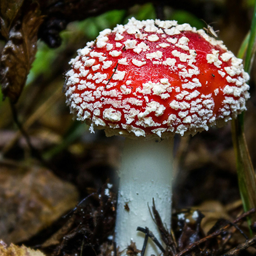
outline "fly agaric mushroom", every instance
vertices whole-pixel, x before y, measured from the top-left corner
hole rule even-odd
[[[140,22],[132,17],[126,25],[117,25],[113,30],[107,29],[101,32],[95,41],[87,43],[85,48],[78,50],[78,56],[70,61],[72,68],[66,75],[66,97],[72,113],[76,114],[78,120],[85,121],[90,125],[90,131],[94,133],[94,128],[104,129],[107,136],[117,135],[126,136],[120,171],[120,184],[118,196],[117,216],[115,234],[115,240],[121,251],[126,248],[132,239],[136,242],[137,248],[141,249],[144,239],[143,235],[135,230],[139,226],[147,226],[159,240],[160,235],[148,209],[153,197],[158,210],[166,227],[170,230],[171,210],[172,158],[173,134],[188,135],[207,130],[214,125],[221,126],[246,109],[245,103],[249,96],[247,82],[249,78],[248,74],[244,72],[242,60],[237,58],[224,46],[223,42],[210,37],[202,30],[197,30],[188,24],[178,25],[176,21],[145,20]],[[147,255],[159,254],[158,249],[151,243],[147,249]]]

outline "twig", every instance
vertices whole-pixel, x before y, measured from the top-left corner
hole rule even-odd
[[[118,65],[118,63],[117,63],[114,69],[114,71],[111,76],[108,80],[107,85],[106,83],[105,90],[106,88],[113,76],[117,69]]]
[[[239,225],[234,224],[236,223],[229,222],[230,225],[235,227],[244,237],[247,241],[249,239],[247,235],[237,226]]]
[[[149,203],[147,203],[148,209],[151,217],[154,223],[157,225],[157,224],[152,212],[151,211],[151,207],[150,209]]]
[[[25,130],[24,129],[21,123],[18,118],[17,111],[13,102],[10,101],[10,105],[12,113],[13,119],[19,130],[24,137],[26,141],[28,146],[29,146],[31,153],[46,167],[51,169],[51,168],[48,163],[44,160],[39,152],[32,144],[29,136]]]
[[[164,254],[165,252],[165,250],[160,243],[155,237],[151,231],[149,229],[148,231],[148,235],[152,240],[158,247]],[[141,227],[137,227],[137,231],[140,231],[146,234],[147,234],[147,228],[145,229]]]
[[[89,245],[92,249],[95,254],[95,256],[97,256],[98,255],[95,249],[92,244],[89,244]]]
[[[117,251],[116,242],[113,242],[114,248],[114,256],[117,256]]]
[[[158,1],[160,2],[154,4],[155,14],[156,12],[156,18],[161,20],[165,20],[164,7],[164,5],[162,1]]]
[[[84,238],[83,238],[80,251],[80,256],[84,255],[83,254],[84,242]]]
[[[161,235],[162,240],[166,245],[169,251],[170,249],[172,253],[172,255],[175,255],[177,252],[177,248],[176,250],[175,244],[172,238],[172,236],[167,230],[164,226],[159,213],[156,208],[154,198],[153,198],[152,202],[153,204],[152,209],[154,217],[154,220],[156,224]]]
[[[146,249],[147,244],[149,235],[149,231],[147,227],[145,228],[146,230],[146,234],[143,245],[141,252],[141,256],[144,256]]]
[[[175,248],[178,248],[177,242],[175,236],[173,229],[171,229],[171,237]],[[176,252],[175,251],[175,253],[176,253]]]
[[[209,235],[204,238],[200,239],[200,240],[195,242],[191,245],[174,256],[179,256],[183,255],[188,252],[190,251],[199,245],[207,241],[208,240],[213,238],[219,235],[224,231],[230,227],[232,225],[229,223],[224,227]],[[233,224],[237,223],[246,217],[253,213],[255,213],[255,208],[254,208],[249,211],[243,214],[231,223]]]
[[[67,217],[70,216],[70,214],[74,213],[78,208],[80,206],[90,197],[96,194],[94,193],[89,194],[87,197],[86,197],[81,200],[76,206],[65,215],[62,217],[65,218]]]
[[[226,256],[237,255],[239,254],[241,250],[244,250],[251,246],[256,244],[256,236],[252,238],[253,239],[248,240],[245,242],[232,249],[228,252],[222,255],[222,256]]]
[[[57,100],[62,96],[60,87],[39,107],[26,121],[25,121],[22,127],[23,127],[23,130],[27,130],[34,122],[41,118],[41,117]],[[11,148],[18,139],[22,133],[20,129],[19,132],[18,130],[12,139],[11,139],[9,143],[4,146],[2,150],[2,154],[5,155]]]

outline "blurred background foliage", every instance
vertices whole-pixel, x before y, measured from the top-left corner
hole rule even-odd
[[[112,28],[117,24],[126,24],[129,18],[134,17],[139,20],[156,18],[156,2],[146,2],[142,1],[127,8],[107,11],[97,16],[92,15],[84,20],[68,22],[67,28],[60,32],[62,43],[58,48],[51,48],[40,38],[37,44],[38,49],[23,91],[15,106],[19,120],[29,138],[34,150],[29,146],[13,120],[13,115],[8,98],[0,102],[0,204],[5,206],[0,208],[0,238],[8,242],[16,243],[26,241],[31,244],[45,240],[53,230],[38,238],[38,233],[54,223],[68,210],[72,208],[78,201],[107,182],[116,183],[117,179],[116,172],[119,166],[120,152],[122,145],[122,138],[105,138],[103,131],[98,131],[94,134],[90,134],[87,127],[84,123],[73,120],[65,103],[65,98],[62,89],[65,78],[65,74],[69,69],[69,60],[76,55],[77,49],[81,48],[89,41],[94,40],[101,30],[108,28]],[[174,209],[194,207],[213,213],[210,218],[206,217],[203,228],[207,230],[216,219],[223,218],[230,219],[243,210],[237,182],[235,157],[232,144],[231,127],[228,125],[220,129],[211,128],[209,132],[204,132],[193,137],[175,137],[175,158],[176,178],[174,196]],[[219,38],[236,54],[250,27],[255,0],[199,0],[187,1],[180,1],[158,1],[164,5],[165,19],[174,19],[181,23],[187,22],[199,29],[209,24],[219,31]],[[255,90],[256,70],[255,64],[252,68],[250,85],[251,89],[251,99],[247,102],[248,110],[245,116],[245,132],[253,165],[256,166],[256,134],[255,130],[256,118],[256,94]],[[47,180],[52,174],[57,180],[59,193],[53,201],[51,197],[55,192],[55,185]],[[33,183],[31,177],[38,172],[39,184],[43,184],[47,187],[39,191],[38,183]],[[30,223],[24,221],[24,218],[34,219],[36,228],[29,227]],[[12,188],[17,183],[21,189],[27,188],[23,195],[19,190]],[[5,40],[1,37],[0,46],[0,52],[4,48]],[[40,195],[40,197],[29,198],[30,193]],[[69,199],[64,192],[67,187],[70,195]],[[38,219],[40,208],[43,215]],[[4,98],[1,91],[0,98]],[[17,202],[17,194],[20,198]],[[52,207],[58,203],[58,207]],[[30,207],[33,203],[36,207]],[[24,211],[28,214],[22,215]]]

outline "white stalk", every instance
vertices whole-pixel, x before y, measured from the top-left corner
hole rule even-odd
[[[171,220],[172,173],[173,157],[172,158],[173,143],[173,139],[163,140],[136,140],[126,138],[125,140],[120,171],[120,182],[118,195],[117,214],[115,233],[115,240],[120,251],[125,250],[132,241],[136,243],[136,247],[141,251],[143,244],[145,235],[141,232],[136,231],[138,226],[144,227],[148,227],[159,241],[161,241],[159,232],[156,225],[153,220],[148,208],[152,209],[152,199],[154,198],[156,207],[166,227],[170,230]],[[149,238],[145,256],[155,255],[159,255],[161,252]],[[129,210],[124,208],[127,203]]]

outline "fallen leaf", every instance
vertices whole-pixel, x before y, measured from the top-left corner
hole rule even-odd
[[[24,1],[25,0],[1,0],[0,3],[0,22],[1,28],[0,32],[4,38],[8,39],[8,35],[13,22],[16,17],[17,16]]]
[[[137,250],[136,243],[132,241],[131,242],[130,244],[127,248],[126,254],[129,255],[133,256],[136,255],[142,251],[138,249]]]
[[[10,244],[9,248],[1,239],[0,241],[0,255],[3,256],[45,256],[45,254],[44,254],[38,250],[34,250],[24,246],[25,245],[19,246],[17,246],[13,244]]]
[[[3,49],[0,64],[0,69],[2,88],[3,94],[8,97],[14,102],[18,100],[26,81],[27,76],[29,72],[37,50],[37,35],[39,27],[43,20],[41,15],[40,17],[39,6],[36,4],[31,4],[30,6],[26,7],[23,15],[19,19],[15,20],[15,22],[11,28],[8,35],[8,40]]]
[[[78,198],[78,194],[76,188],[70,183],[62,181],[48,170],[38,166],[22,166],[22,164],[17,165],[9,163],[0,163],[0,238],[9,243],[16,243],[27,240],[41,230],[52,224],[55,221],[61,216],[76,205]]]
[[[219,219],[224,219],[229,220],[231,221],[230,217],[225,209],[225,208],[219,201],[209,200],[204,202],[196,208],[205,214],[205,218],[203,218],[201,223],[202,227],[202,228],[206,234],[209,232],[209,231]]]

